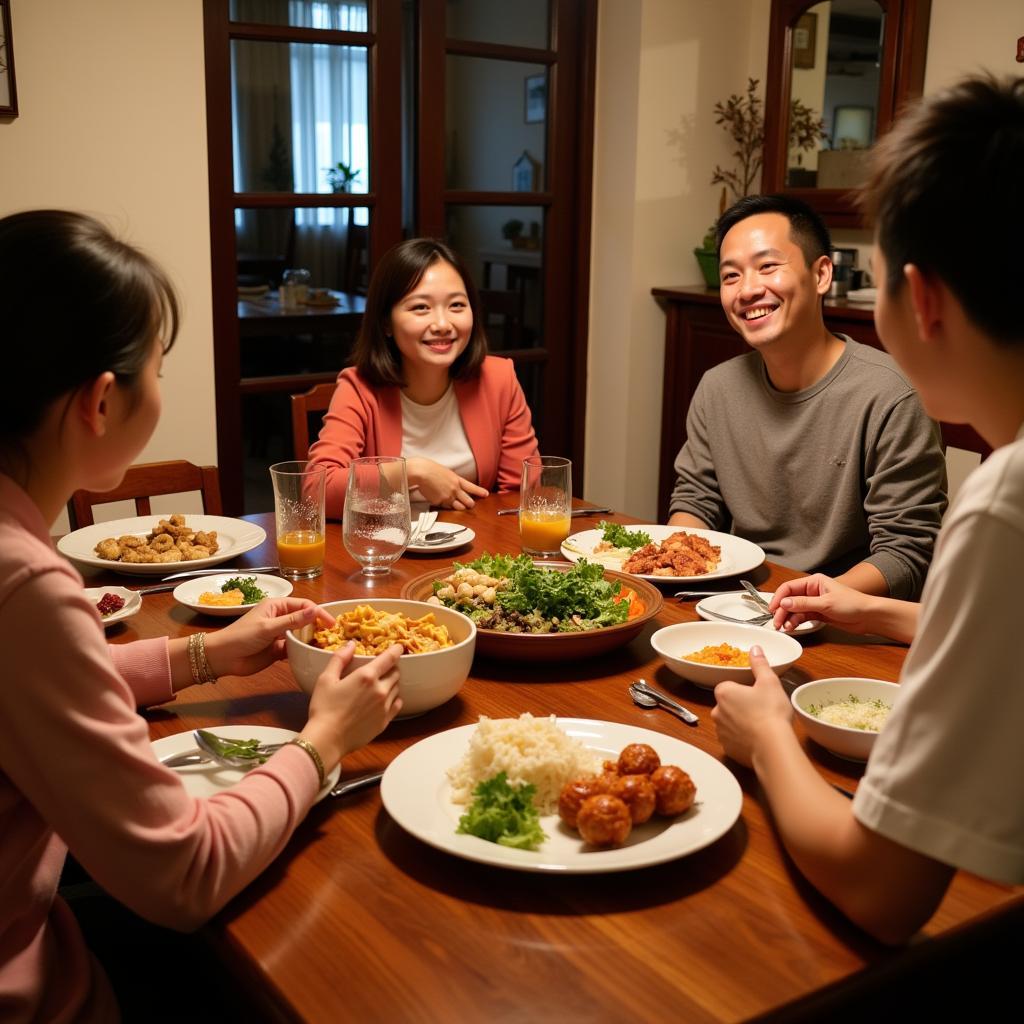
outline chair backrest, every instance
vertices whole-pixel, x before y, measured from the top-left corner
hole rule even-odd
[[[314,413],[323,413],[328,409],[337,385],[332,381],[314,386],[309,391],[291,396],[293,443],[294,459],[300,461],[307,460],[310,443],[309,416]]]
[[[220,515],[222,510],[218,471],[216,467],[201,467],[183,460],[134,465],[129,468],[121,484],[109,492],[76,491],[67,505],[72,529],[94,524],[93,506],[123,500],[134,500],[137,516],[151,515],[150,496],[195,491],[199,491],[205,514]]]

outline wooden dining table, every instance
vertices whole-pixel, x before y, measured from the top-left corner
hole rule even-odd
[[[677,602],[669,586],[660,614],[627,646],[596,658],[550,664],[477,658],[460,694],[424,716],[395,722],[376,740],[344,760],[343,778],[385,767],[404,749],[438,732],[476,722],[479,716],[555,715],[623,723],[690,743],[725,764],[743,788],[741,817],[721,838],[697,852],[656,866],[609,874],[535,874],[471,862],[424,844],[403,830],[387,813],[376,788],[316,804],[277,860],[206,927],[205,936],[240,990],[254,997],[272,1019],[312,1021],[740,1021],[761,1017],[813,1019],[857,992],[929,959],[999,916],[1020,912],[1024,891],[959,872],[933,917],[910,947],[883,948],[851,924],[804,880],[782,847],[754,773],[725,758],[710,716],[715,696],[672,675],[649,643],[654,629],[697,618],[692,602]],[[403,557],[386,577],[365,578],[343,548],[340,524],[328,524],[326,569],[320,578],[295,584],[295,594],[317,601],[395,596],[416,576],[488,552],[519,552],[516,517],[495,515],[516,502],[515,495],[493,495],[468,512],[443,512],[442,520],[471,526],[475,540],[459,552]],[[251,678],[228,678],[182,691],[173,702],[145,712],[154,739],[192,728],[244,723],[300,729],[308,704],[283,661]],[[830,627],[803,639],[803,656],[784,674],[787,686],[831,676],[870,676],[896,682],[907,648],[878,638],[856,637]],[[110,642],[220,628],[226,621],[191,612],[166,593],[144,596],[141,613],[110,630]],[[696,726],[631,703],[626,684],[641,677],[664,690],[700,717]],[[854,790],[864,766],[841,760],[801,737],[818,772],[845,790]],[[275,564],[273,516],[247,516],[267,529],[267,543],[230,563],[231,567]],[[767,562],[747,575],[763,591],[800,574]],[[594,519],[574,519],[574,531],[593,528]],[[125,584],[125,577],[107,573],[96,581]],[[735,580],[720,580],[721,590],[735,589]]]

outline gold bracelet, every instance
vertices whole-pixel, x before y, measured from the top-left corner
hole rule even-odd
[[[326,777],[325,767],[321,756],[312,743],[301,737],[297,736],[290,742],[304,750],[314,762],[318,775],[319,780],[318,789],[323,787]]]
[[[188,658],[193,679],[196,684],[209,683],[217,683],[217,677],[213,672],[207,658],[205,648],[205,634],[200,632],[189,636],[187,644]]]

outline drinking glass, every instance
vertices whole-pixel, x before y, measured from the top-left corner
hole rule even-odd
[[[560,556],[560,544],[569,535],[571,504],[571,461],[565,458],[546,456],[531,456],[524,460],[520,496],[519,525],[522,549],[526,554],[536,557]]]
[[[291,461],[271,465],[270,470],[274,491],[276,535],[279,563],[282,575],[292,580],[313,578],[322,575],[325,553],[325,504],[326,468],[303,461]]]
[[[376,576],[389,573],[391,565],[403,554],[409,542],[411,526],[406,461],[399,457],[368,457],[351,460],[343,516],[343,540],[346,550],[362,567],[363,575]]]

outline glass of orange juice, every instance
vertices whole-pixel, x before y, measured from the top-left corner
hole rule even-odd
[[[281,462],[269,467],[274,490],[277,545],[281,574],[288,579],[308,579],[322,575],[325,555],[325,503],[326,469],[303,461]]]
[[[531,456],[524,460],[520,496],[519,527],[523,552],[535,557],[560,556],[560,544],[567,538],[570,526],[571,498],[571,461],[565,458],[546,456]]]

